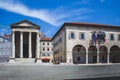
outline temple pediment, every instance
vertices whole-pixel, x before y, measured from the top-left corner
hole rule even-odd
[[[23,21],[18,22],[11,25],[11,28],[35,28],[39,29],[41,27],[27,20],[23,20]]]
[[[19,24],[16,25],[19,26],[35,26],[27,22],[23,22]]]

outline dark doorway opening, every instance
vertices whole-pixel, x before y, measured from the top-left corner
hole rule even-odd
[[[28,44],[23,44],[23,58],[28,58]]]
[[[93,63],[97,63],[97,56],[93,56]]]

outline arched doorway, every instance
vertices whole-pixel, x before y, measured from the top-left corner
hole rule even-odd
[[[96,63],[97,61],[97,48],[94,46],[90,46],[88,50],[88,63]]]
[[[115,63],[120,63],[120,48],[117,46],[112,46],[110,49],[110,62]]]
[[[73,63],[75,64],[79,64],[86,63],[86,50],[84,46],[80,45],[75,45],[77,46],[73,47],[72,53],[73,59]]]
[[[108,51],[106,47],[105,46],[101,46],[100,49],[99,58],[99,62],[102,63],[107,63],[107,57]]]

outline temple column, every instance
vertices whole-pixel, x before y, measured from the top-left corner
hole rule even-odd
[[[15,63],[15,33],[16,32],[12,31],[12,46],[11,44],[12,48],[11,54],[12,53],[8,63]]]
[[[31,32],[29,32],[29,58],[33,57],[32,56],[32,52],[31,45]]]
[[[16,32],[12,31],[12,58],[15,58],[15,33]]]
[[[23,58],[23,32],[21,32],[20,35],[20,58]]]
[[[39,33],[37,33],[36,40],[36,58],[39,58]]]
[[[36,38],[36,63],[42,63],[42,60],[41,62],[39,55],[40,57],[39,53],[40,55],[39,48],[39,44],[40,46],[39,41],[39,33],[38,31]]]

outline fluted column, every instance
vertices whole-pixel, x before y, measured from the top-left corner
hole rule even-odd
[[[36,58],[39,58],[39,33],[37,33],[36,42]]]
[[[20,58],[23,58],[23,32],[20,32]]]
[[[15,58],[15,33],[16,32],[12,31],[12,58]]]
[[[31,45],[31,32],[29,32],[29,58],[33,57],[32,56],[32,52]]]

